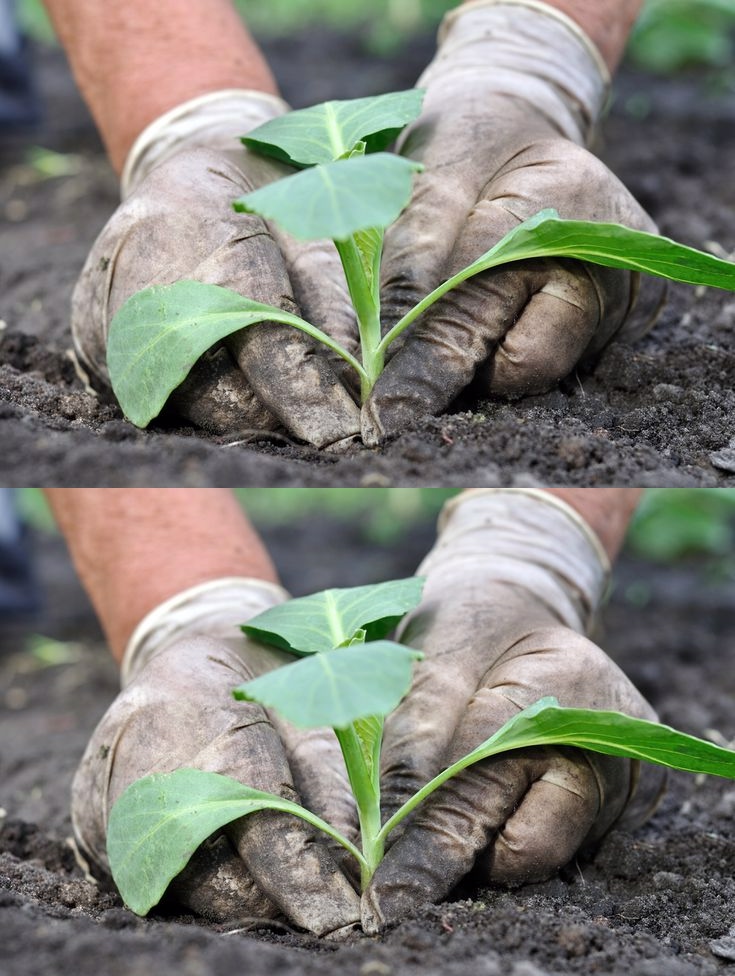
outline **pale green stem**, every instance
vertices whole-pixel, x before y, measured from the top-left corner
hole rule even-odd
[[[384,354],[381,348],[380,306],[377,287],[371,287],[367,277],[360,253],[354,237],[343,241],[335,240],[335,245],[341,259],[352,301],[357,317],[362,356],[363,366],[359,373],[361,381],[361,391],[362,401],[366,400],[384,365]]]
[[[352,725],[345,729],[335,729],[335,733],[340,744],[357,808],[361,834],[362,854],[359,860],[361,871],[361,884],[364,891],[384,854],[384,840],[381,835],[380,791],[379,786],[368,770],[357,733]]]

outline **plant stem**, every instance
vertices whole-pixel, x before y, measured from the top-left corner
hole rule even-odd
[[[373,764],[373,775],[365,760],[360,741],[355,729],[353,724],[345,729],[334,729],[344,757],[350,783],[357,807],[361,834],[362,856],[359,860],[361,871],[361,888],[366,888],[376,868],[382,859],[384,851],[384,837],[381,832],[380,790],[379,783],[379,766]]]
[[[360,372],[362,402],[366,400],[383,368],[385,357],[381,344],[380,300],[379,295],[379,266],[382,246],[377,248],[372,261],[372,274],[368,276],[359,247],[354,236],[343,241],[335,240],[335,244],[341,260],[358,323],[363,368]]]

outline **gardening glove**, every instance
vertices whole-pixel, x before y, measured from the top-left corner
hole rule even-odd
[[[288,109],[284,102],[272,96],[251,91],[222,91],[196,98],[167,113],[144,130],[130,151],[122,176],[123,201],[94,244],[72,297],[72,330],[78,357],[94,382],[110,386],[105,356],[111,318],[133,293],[148,286],[190,279],[231,288],[244,296],[301,315],[335,337],[351,352],[357,346],[357,332],[341,264],[332,242],[299,242],[256,216],[235,213],[231,205],[238,196],[287,175],[289,168],[245,150],[237,138]],[[168,402],[178,415],[209,431],[232,434],[285,427],[291,434],[320,448],[336,444],[359,432],[359,410],[340,379],[347,364],[318,351],[315,343],[303,333],[284,324],[262,323],[232,335],[204,355]]]
[[[608,583],[608,561],[596,536],[576,512],[544,491],[512,490],[471,491],[451,501],[441,517],[438,541],[418,571],[427,578],[421,605],[408,617],[400,640],[424,653],[409,694],[386,722],[382,761],[383,809],[387,818],[425,783],[487,739],[513,715],[545,696],[556,696],[561,706],[623,711],[631,716],[656,720],[653,710],[618,667],[584,635]],[[663,786],[660,769],[621,759],[565,747],[539,747],[515,751],[477,763],[450,780],[418,807],[378,868],[364,898],[363,925],[371,933],[396,920],[417,903],[439,900],[474,869],[472,882],[517,884],[544,880],[569,861],[580,847],[595,843],[626,812],[627,822],[639,822],[652,810]]]
[[[105,839],[111,807],[130,784],[149,773],[194,768],[231,776],[245,784],[304,804],[351,837],[355,837],[353,802],[338,744],[332,730],[301,731],[280,721],[257,704],[234,701],[231,690],[239,684],[292,659],[290,655],[246,639],[237,626],[287,597],[281,588],[259,580],[223,579],[197,586],[171,599],[145,617],[130,640],[122,666],[122,690],[94,732],[72,783],[72,820],[78,846],[96,873],[109,873]],[[320,935],[343,935],[359,918],[359,898],[325,846],[315,840],[314,831],[295,815],[263,810],[232,823],[200,847],[183,872],[173,881],[166,895],[195,912],[216,920],[272,918],[283,912],[294,924]]]
[[[417,178],[411,204],[386,235],[382,273],[384,326],[389,329],[426,294],[484,253],[516,225],[545,208],[555,208],[562,218],[618,222],[636,229],[656,231],[652,221],[614,175],[584,147],[607,96],[609,74],[594,45],[571,19],[544,3],[521,0],[471,0],[448,14],[440,31],[438,53],[418,83],[427,90],[422,115],[404,134],[399,151],[426,166]],[[578,362],[592,360],[615,335],[638,336],[649,326],[663,296],[661,281],[625,272],[563,259],[538,259],[490,270],[468,280],[431,308],[389,348],[390,360],[363,413],[363,438],[371,445],[400,430],[416,416],[441,413],[466,387],[473,396],[499,395],[513,397],[544,392],[572,371]]]

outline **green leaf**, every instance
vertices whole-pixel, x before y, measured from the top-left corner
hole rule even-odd
[[[182,383],[197,360],[211,347],[229,335],[257,323],[274,322],[292,325],[338,352],[360,372],[360,364],[327,335],[297,316],[248,299],[229,289],[194,281],[180,281],[170,285],[153,286],[135,294],[125,303],[112,320],[108,337],[107,362],[112,387],[123,411],[130,421],[140,427],[145,427],[159,414],[170,394]]]
[[[735,291],[735,264],[661,236],[628,228],[619,224],[560,219],[555,210],[544,210],[515,228],[497,244],[456,277],[463,279],[503,263],[541,257],[565,257],[610,267],[638,271],[695,285],[707,285]]]
[[[407,612],[419,604],[425,580],[422,576],[357,587],[329,589],[312,595],[291,600],[273,607],[251,619],[241,628],[248,636],[297,654],[310,654],[329,651],[352,640],[358,630],[365,629],[367,641],[374,641],[386,636]]]
[[[251,149],[297,166],[311,166],[336,160],[348,153],[361,141],[366,142],[367,152],[374,153],[386,149],[408,123],[417,118],[420,113],[425,92],[419,88],[377,96],[352,100],[332,101],[284,115],[267,122],[242,138],[242,142]]]
[[[358,719],[386,715],[395,708],[410,686],[413,662],[423,657],[420,653],[397,643],[386,641],[375,641],[368,644],[337,648],[308,656],[294,663],[283,666],[238,686],[233,693],[237,699],[257,702],[266,707],[274,708],[289,721],[302,728],[327,726],[343,730]]]
[[[421,165],[396,155],[381,153],[370,156],[342,159],[305,170],[277,181],[238,198],[233,205],[237,211],[259,214],[263,218],[275,221],[284,229],[299,239],[319,239],[346,240],[355,233],[375,227],[385,228],[395,220],[409,201],[414,174],[422,169]]]
[[[566,745],[610,755],[636,759],[694,773],[706,773],[735,779],[735,752],[661,724],[631,717],[618,712],[560,707],[554,698],[545,698],[521,712],[489,739],[461,761],[472,763],[501,751],[539,745]]]
[[[169,884],[183,869],[200,844],[221,827],[242,816],[265,809],[272,809],[294,814],[329,834],[359,858],[359,852],[334,829],[303,807],[275,795],[250,788],[229,777],[194,769],[180,769],[171,773],[150,775],[133,783],[122,795],[111,811],[108,827],[107,850],[112,875],[123,899],[130,909],[142,916],[159,902]]]

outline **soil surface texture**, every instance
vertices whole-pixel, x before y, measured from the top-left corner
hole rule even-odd
[[[357,449],[340,459],[274,438],[237,446],[189,428],[154,427],[142,433],[125,421],[116,405],[88,396],[69,358],[69,298],[90,245],[117,204],[117,186],[59,51],[41,50],[36,58],[47,111],[44,128],[27,136],[4,139],[0,159],[0,473],[5,484],[116,485],[532,485],[536,484],[714,486],[732,484],[735,478],[735,296],[673,285],[667,309],[652,333],[633,347],[614,342],[591,373],[575,375],[554,392],[515,403],[481,402],[442,417],[420,421],[380,450]],[[735,191],[730,164],[735,148],[735,99],[711,92],[698,78],[668,81],[622,72],[612,110],[602,130],[598,151],[656,219],[662,232],[697,247],[719,245],[725,255],[735,250]],[[411,86],[433,52],[432,38],[420,37],[390,59],[365,52],[358,38],[315,30],[265,45],[286,96],[296,107],[332,97],[351,97]],[[73,155],[68,175],[41,181],[25,160],[30,143]]]
[[[735,788],[732,782],[674,774],[665,800],[649,824],[634,833],[613,830],[592,858],[576,862],[551,881],[517,890],[487,889],[468,891],[440,906],[420,906],[397,927],[379,938],[357,937],[338,947],[279,927],[240,933],[187,916],[156,915],[141,920],[125,909],[117,896],[86,881],[66,840],[71,833],[68,804],[71,777],[93,727],[117,692],[117,675],[58,539],[44,536],[35,547],[46,592],[46,615],[27,627],[69,642],[55,664],[28,651],[21,630],[5,627],[0,638],[0,970],[1,976],[55,976],[59,973],[182,976],[229,972],[291,976],[466,976],[564,976],[577,973],[610,976],[713,976],[735,971]],[[663,720],[694,733],[734,738],[735,654],[734,582],[708,581],[700,567],[659,568],[624,560],[597,638],[657,707]],[[429,524],[389,548],[365,540],[358,529],[317,518],[299,527],[267,531],[266,538],[286,584],[296,594],[330,585],[352,585],[410,574],[433,539]],[[315,548],[329,558],[315,565]]]

